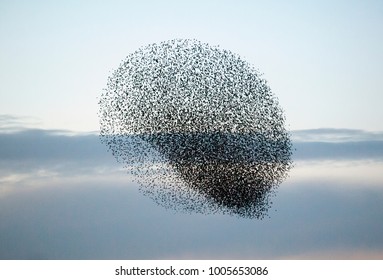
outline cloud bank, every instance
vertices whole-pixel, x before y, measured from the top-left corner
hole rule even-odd
[[[194,215],[166,210],[138,192],[138,187],[99,141],[97,133],[79,134],[56,131],[29,129],[0,132],[0,259],[236,259],[383,259],[383,178],[380,174],[382,158],[382,142],[375,133],[347,130],[347,134],[356,137],[339,140],[346,132],[341,129],[337,135],[333,129],[331,139],[319,130],[292,132],[301,138],[294,141],[296,166],[286,182],[282,184],[274,200],[270,218],[260,221],[241,219],[223,215]]]

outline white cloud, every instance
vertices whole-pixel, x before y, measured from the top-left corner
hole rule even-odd
[[[299,130],[292,131],[292,137],[293,141],[298,142],[329,142],[333,143],[341,142],[345,142],[368,141],[383,141],[383,132],[379,131],[370,131],[351,129],[342,129],[324,128],[319,129],[315,129]]]
[[[290,171],[289,178],[286,180],[285,185],[292,187],[296,186],[296,183],[309,182],[333,183],[342,188],[363,188],[370,187],[383,189],[383,161],[365,160],[306,160],[301,161],[295,161],[294,168]]]

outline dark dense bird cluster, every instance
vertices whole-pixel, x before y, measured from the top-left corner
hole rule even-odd
[[[284,114],[266,82],[253,67],[236,55],[228,51],[192,40],[173,40],[146,46],[129,55],[109,78],[107,86],[100,99],[100,107],[101,139],[117,159],[128,168],[140,184],[142,191],[163,206],[186,211],[206,213],[220,212],[250,218],[263,218],[270,207],[270,200],[279,184],[283,181],[291,167],[291,142],[289,134],[285,127]]]

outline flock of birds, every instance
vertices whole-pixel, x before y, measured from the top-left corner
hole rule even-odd
[[[290,136],[285,127],[285,117],[276,98],[258,71],[238,56],[228,51],[192,39],[166,41],[146,46],[129,55],[111,75],[99,101],[100,109],[101,141],[106,144],[118,161],[122,162],[129,171],[140,184],[141,191],[165,207],[189,212],[210,213],[224,213],[241,217],[261,219],[266,216],[277,187],[285,178],[292,165]]]

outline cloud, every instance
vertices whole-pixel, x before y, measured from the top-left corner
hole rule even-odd
[[[375,159],[383,160],[383,140],[381,141],[371,141],[333,142],[294,142],[294,146],[295,150],[293,153],[293,159],[298,160],[322,160],[327,159],[338,160],[342,159],[347,160],[352,160]]]
[[[73,171],[112,165],[116,161],[107,151],[106,147],[100,143],[99,139],[97,134],[69,134],[64,131],[32,129],[25,129],[11,133],[7,132],[0,133],[0,166],[3,172],[27,172],[38,169],[54,169],[58,171],[62,166],[65,169],[72,167]]]
[[[28,128],[36,127],[37,125],[42,124],[40,120],[34,117],[26,116],[19,116],[7,114],[0,114],[0,132],[13,132],[22,130]]]
[[[383,132],[370,132],[361,130],[343,129],[315,129],[292,131],[292,137],[295,150],[293,153],[294,160],[363,160],[367,159],[378,160],[383,160]]]
[[[80,176],[91,173],[106,176],[120,172],[127,173],[108,150],[101,142],[97,133],[75,133],[70,131],[54,130],[30,129],[25,128],[20,130],[9,132],[0,131],[0,180],[1,188],[9,190],[13,185],[23,181],[31,182],[45,178],[53,178],[61,176]],[[383,141],[378,140],[377,133],[370,133],[362,131],[350,130],[323,129],[317,130],[293,131],[293,138],[302,139],[293,141],[294,150],[293,157],[296,162],[295,166],[290,173],[290,180],[301,181],[310,177],[322,180],[327,177],[331,180],[343,180],[347,179],[359,183],[365,179],[382,182],[381,176],[375,171],[380,165],[371,162],[383,162]],[[328,141],[330,133],[333,140],[346,133],[354,136],[353,141]],[[1,115],[3,119],[13,119],[13,117]],[[322,142],[317,139],[328,139]],[[333,165],[336,160],[338,165]]]
[[[11,132],[0,132],[0,160],[38,160],[45,161],[49,160],[64,161],[93,161],[98,160],[100,162],[112,156],[106,151],[107,147],[100,143],[100,140],[96,132],[83,134],[60,130],[25,129]],[[305,130],[292,132],[292,136],[294,140],[294,158],[298,160],[323,159],[364,159],[368,158],[375,159],[383,159],[383,136],[381,137],[379,133],[371,133],[357,130],[333,129],[324,129],[320,130]],[[346,133],[348,137],[343,137]]]
[[[78,180],[82,177],[92,174],[100,180],[117,174],[126,172],[107,151],[106,147],[101,144],[97,134],[93,133],[84,134],[78,134],[71,132],[56,130],[25,129],[9,132],[0,132],[0,196],[20,190],[20,185],[30,188],[47,184],[55,180],[68,181],[74,177]]]
[[[0,231],[0,259],[180,259],[184,258],[203,259],[261,259],[310,258],[336,259],[340,256],[353,259],[356,255],[366,258],[372,258],[371,252],[383,252],[383,226],[380,222],[383,218],[383,190],[361,190],[343,191],[338,189],[336,185],[311,184],[297,189],[282,189],[274,201],[273,211],[270,218],[260,221],[240,219],[222,215],[210,215],[188,214],[170,211],[158,206],[146,197],[137,192],[137,185],[127,186],[124,182],[111,179],[107,182],[96,182],[89,177],[89,181],[77,182],[67,185],[60,182],[53,182],[50,188],[32,190],[0,198]],[[348,256],[343,252],[354,252]]]
[[[164,209],[139,192],[139,188],[106,150],[95,133],[79,134],[53,130],[24,129],[20,131],[0,133],[0,230],[0,259],[171,259],[184,258],[207,259],[236,259],[333,258],[379,258],[383,249],[383,224],[383,197],[382,180],[370,180],[380,172],[380,159],[370,152],[380,153],[378,140],[365,139],[358,141],[328,142],[295,142],[303,144],[297,148],[299,162],[288,180],[281,185],[273,202],[270,218],[260,221],[234,218],[229,216],[189,214]],[[356,148],[366,147],[360,155],[352,151]],[[344,153],[336,154],[343,147]]]
[[[100,142],[96,134],[80,135],[65,135],[65,131],[32,129],[26,129],[21,131],[10,133],[0,133],[0,142],[1,146],[0,151],[0,155],[2,159],[48,159],[65,160],[72,159],[79,160],[100,157],[106,149]]]
[[[342,142],[371,141],[383,141],[383,132],[377,131],[378,132],[360,130],[350,129],[320,128],[322,129],[316,129],[298,130],[292,131],[292,137],[295,142]]]

